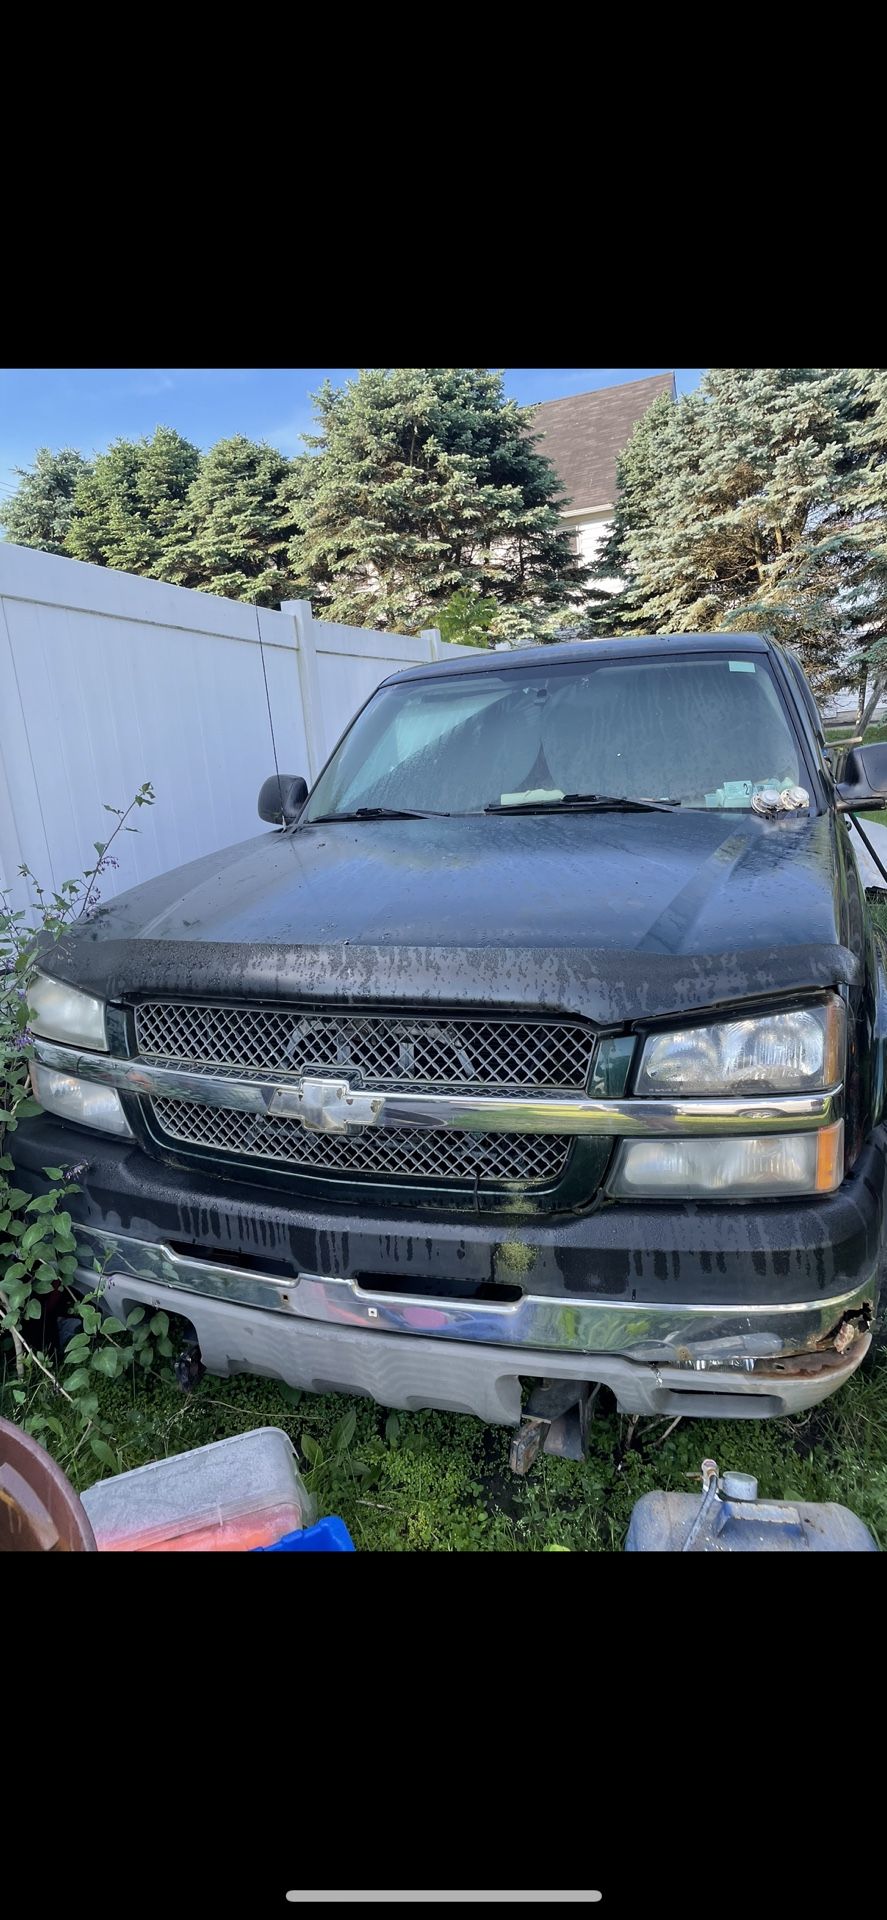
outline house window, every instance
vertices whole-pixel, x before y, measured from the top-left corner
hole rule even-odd
[[[582,556],[581,542],[579,530],[574,527],[566,527],[565,531],[569,552],[572,559],[579,560]]]

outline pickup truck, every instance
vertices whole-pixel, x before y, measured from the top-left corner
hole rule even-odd
[[[13,1139],[19,1180],[39,1193],[47,1166],[76,1166],[79,1190],[70,1203],[88,1287],[99,1263],[111,1312],[143,1304],[180,1316],[210,1372],[252,1371],[307,1389],[366,1393],[385,1406],[450,1408],[517,1427],[528,1382],[576,1399],[603,1384],[624,1411],[725,1417],[786,1415],[820,1402],[857,1369],[871,1343],[884,1246],[886,953],[859,876],[846,814],[887,805],[887,746],[853,747],[833,763],[811,691],[795,655],[763,635],[717,633],[574,643],[428,665],[386,679],[356,716],[314,784],[276,773],[260,791],[261,835],[130,890],[46,949],[32,992],[35,1090],[43,1109]]]

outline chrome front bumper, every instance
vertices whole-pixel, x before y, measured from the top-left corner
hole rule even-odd
[[[728,1413],[773,1414],[814,1404],[841,1385],[864,1357],[877,1289],[876,1279],[826,1299],[748,1308],[715,1303],[674,1305],[525,1294],[515,1301],[471,1301],[364,1288],[351,1279],[303,1272],[288,1279],[183,1255],[165,1246],[77,1225],[84,1260],[78,1284],[94,1285],[86,1255],[95,1256],[113,1309],[129,1301],[160,1305],[191,1320],[210,1371],[260,1371],[302,1385],[370,1392],[384,1404],[458,1407],[490,1419],[512,1418],[488,1405],[512,1405],[514,1395],[491,1390],[490,1381],[511,1381],[520,1406],[520,1377],[574,1378],[611,1384],[626,1410],[645,1410],[676,1399],[682,1411],[715,1412],[714,1396],[731,1402]],[[455,1397],[451,1379],[483,1382],[479,1400]],[[401,1398],[385,1398],[390,1361]],[[686,1407],[682,1396],[704,1396],[704,1404]]]

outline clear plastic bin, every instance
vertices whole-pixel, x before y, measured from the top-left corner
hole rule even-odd
[[[267,1426],[102,1480],[81,1495],[100,1551],[242,1551],[270,1545],[314,1521],[314,1505],[299,1475],[291,1442],[282,1430]]]

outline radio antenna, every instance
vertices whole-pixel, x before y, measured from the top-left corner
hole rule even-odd
[[[257,630],[270,730],[275,770],[278,783],[278,795],[282,813],[282,791],[269,690],[258,604],[254,594],[253,604],[256,617]]]

